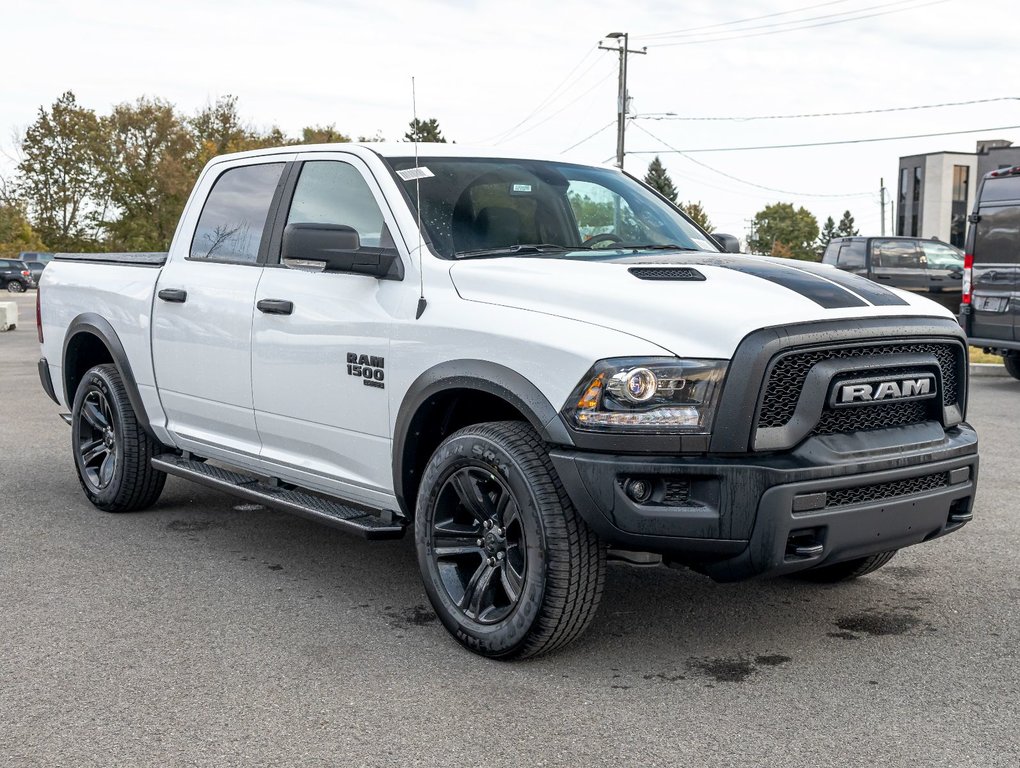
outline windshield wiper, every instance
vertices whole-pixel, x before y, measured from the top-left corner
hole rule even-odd
[[[619,249],[628,250],[666,250],[689,251],[701,251],[704,249],[677,245],[679,244],[658,244],[654,243],[648,244],[637,244],[621,243],[617,245]]]
[[[587,246],[568,246],[546,243],[537,244],[519,244],[502,247],[469,250],[455,252],[454,257],[458,259],[493,256],[511,256],[521,254],[528,254],[558,252],[567,252],[579,250],[588,250]]]

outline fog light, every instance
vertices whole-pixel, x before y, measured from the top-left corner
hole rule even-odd
[[[651,498],[652,492],[652,485],[649,481],[642,479],[631,479],[625,482],[624,489],[625,493],[630,499],[639,504],[643,504]]]

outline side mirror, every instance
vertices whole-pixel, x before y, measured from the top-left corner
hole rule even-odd
[[[721,233],[712,233],[712,237],[723,251],[729,253],[740,253],[740,246],[739,239],[732,235]]]
[[[392,249],[361,247],[359,235],[351,226],[319,223],[296,223],[287,225],[284,231],[282,246],[282,260],[287,266],[312,269],[327,272],[337,272],[373,276],[379,279],[403,280],[403,265],[397,252]]]

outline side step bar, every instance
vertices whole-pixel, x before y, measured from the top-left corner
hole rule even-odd
[[[299,490],[290,490],[267,483],[254,476],[196,461],[172,454],[162,454],[150,460],[153,468],[250,501],[292,513],[372,540],[402,538],[406,526],[397,519],[386,521],[376,514]]]

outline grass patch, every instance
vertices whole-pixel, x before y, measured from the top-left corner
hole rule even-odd
[[[1002,356],[985,353],[982,349],[971,346],[969,349],[970,359],[970,363],[983,363],[1002,364]]]

